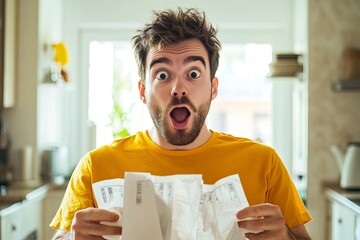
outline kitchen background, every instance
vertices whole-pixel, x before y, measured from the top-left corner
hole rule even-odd
[[[34,167],[31,174],[35,179],[40,178],[41,164],[41,154],[49,145],[59,143],[67,146],[69,165],[76,163],[85,152],[90,149],[93,143],[88,143],[91,133],[87,124],[86,91],[81,90],[88,85],[83,83],[87,78],[86,71],[87,63],[81,61],[88,53],[83,45],[92,34],[102,31],[106,34],[116,29],[122,39],[134,35],[134,30],[149,19],[152,9],[161,9],[174,6],[197,7],[205,10],[210,20],[218,24],[220,36],[226,41],[233,41],[237,37],[239,42],[251,42],[262,38],[262,43],[271,42],[274,52],[300,52],[303,56],[304,71],[302,84],[306,90],[303,100],[307,110],[300,120],[306,122],[303,134],[306,146],[303,150],[307,179],[307,206],[314,220],[308,225],[313,239],[327,239],[327,209],[324,184],[329,182],[338,183],[340,176],[336,163],[329,149],[331,145],[338,144],[344,151],[348,141],[360,141],[360,90],[334,91],[331,85],[343,77],[343,51],[348,48],[360,48],[360,2],[356,0],[318,0],[314,1],[284,0],[262,1],[229,0],[225,2],[191,1],[126,1],[106,0],[102,1],[90,0],[17,0],[15,10],[16,25],[11,33],[15,43],[12,54],[5,55],[5,61],[14,62],[14,106],[2,110],[1,116],[6,124],[6,129],[11,139],[11,145],[9,161],[13,167],[15,180],[21,178],[20,153],[29,146],[33,149],[32,156]],[[70,60],[67,68],[70,83],[44,84],[49,68],[49,57],[52,52],[51,43],[64,42],[68,45]],[[229,40],[228,35],[234,31]]]

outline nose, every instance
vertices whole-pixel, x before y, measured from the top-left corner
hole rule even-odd
[[[172,89],[171,94],[173,97],[178,97],[180,98],[184,96],[187,96],[187,91],[185,86],[183,82],[179,79],[178,79],[174,81],[174,84]]]

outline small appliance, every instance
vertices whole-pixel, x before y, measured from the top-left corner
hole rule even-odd
[[[340,185],[341,188],[351,190],[360,190],[360,142],[349,142],[345,153],[341,151],[339,147],[335,145],[331,146],[330,150],[334,155],[338,165],[341,174]]]

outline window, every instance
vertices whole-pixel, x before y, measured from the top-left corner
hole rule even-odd
[[[209,126],[216,130],[260,141],[272,145],[272,139],[271,100],[271,81],[266,77],[268,73],[268,65],[272,59],[272,49],[270,44],[256,44],[250,43],[248,44],[223,44],[219,66],[217,74],[219,81],[219,93],[217,98],[213,102],[209,117]]]
[[[272,139],[271,128],[271,84],[266,77],[268,70],[267,66],[271,61],[272,53],[270,44],[224,44],[223,47],[217,76],[219,77],[219,93],[217,98],[213,103],[208,120],[209,127],[215,130],[229,133],[238,136],[243,136],[270,144]],[[89,118],[96,126],[96,146],[107,144],[113,140],[113,132],[119,128],[124,128],[130,133],[150,128],[152,124],[145,105],[139,100],[137,85],[138,77],[137,68],[130,43],[118,41],[91,41],[89,47],[89,99],[88,114]],[[111,125],[111,115],[116,101],[120,103],[121,110],[127,114],[120,127],[119,123]]]
[[[116,131],[125,130],[132,133],[150,128],[152,122],[145,106],[139,99],[137,84],[139,79],[135,60],[132,48],[129,42],[113,41],[91,41],[89,45],[89,85],[88,114],[89,120],[95,124],[96,128],[96,133],[92,135],[95,136],[94,142],[96,147],[111,143],[115,137],[112,135]],[[119,110],[126,115],[121,123],[111,117],[115,110],[119,116]],[[112,125],[112,118],[114,123]]]

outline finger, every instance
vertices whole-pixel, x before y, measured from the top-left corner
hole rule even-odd
[[[247,239],[252,240],[273,240],[284,239],[284,236],[280,231],[276,232],[265,231],[257,234],[255,233],[246,233],[245,236]]]
[[[75,213],[75,218],[78,219],[82,221],[97,221],[95,222],[103,221],[114,222],[118,220],[120,215],[115,212],[103,209],[93,208],[86,208],[88,209],[81,210]]]
[[[246,233],[245,235],[246,239],[253,240],[261,240],[259,239],[263,240],[266,239],[264,240],[268,240],[271,239],[267,236],[263,236],[266,234],[262,233],[257,234],[255,233]]]
[[[270,234],[268,234],[264,232],[258,234],[254,233],[246,233],[245,235],[246,239],[253,240],[269,240],[271,239],[269,235]]]
[[[72,226],[74,232],[82,234],[86,234],[95,236],[110,235],[120,235],[122,232],[122,227],[116,226],[110,226],[102,224],[91,222],[84,222],[80,224],[78,224],[75,222]]]
[[[86,235],[79,233],[74,232],[73,234],[73,238],[71,239],[82,240],[103,240],[105,239],[100,236],[92,236]]]
[[[238,221],[238,225],[240,228],[244,228],[249,230],[258,231],[275,230],[283,228],[285,225],[285,219],[281,216],[277,217],[265,218],[251,219],[253,220],[244,220]]]
[[[279,207],[276,205],[266,203],[264,204],[260,204],[247,207],[239,211],[238,211],[236,215],[239,220],[249,218],[256,218],[270,216],[274,216],[281,215],[281,211]]]

